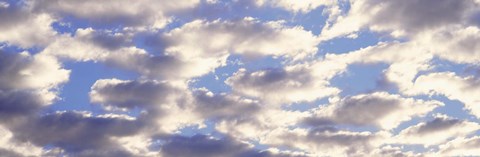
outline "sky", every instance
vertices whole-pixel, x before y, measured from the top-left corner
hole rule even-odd
[[[375,156],[480,156],[480,0],[174,0],[0,0],[0,156],[15,157],[261,157]]]

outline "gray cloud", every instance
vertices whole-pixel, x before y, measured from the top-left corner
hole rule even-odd
[[[421,134],[426,134],[437,131],[448,129],[462,123],[462,121],[457,119],[453,119],[437,118],[433,119],[435,120],[430,121],[425,124],[420,126],[416,132],[416,133]]]
[[[341,124],[345,124],[365,126],[377,126],[384,129],[390,129],[394,128],[403,121],[407,121],[416,116],[422,116],[439,106],[443,105],[442,102],[417,100],[410,98],[403,98],[398,95],[392,95],[381,92],[380,93],[376,93],[347,97],[326,107],[320,108],[315,112],[315,116],[306,118],[304,122],[307,124],[315,126],[320,125],[328,125],[337,123]]]
[[[181,89],[174,86],[170,84],[165,82],[147,81],[132,81],[110,80],[98,80],[92,87],[92,91],[90,92],[91,102],[103,104],[109,106],[113,106],[121,108],[127,108],[131,109],[136,107],[145,108],[154,108],[159,105],[163,103],[167,103],[172,96],[183,93]]]
[[[38,95],[33,94],[28,92],[21,91],[17,92],[10,91],[4,92],[0,89],[0,122],[10,122],[20,120],[17,118],[23,118],[31,116],[35,114],[41,109],[42,103]]]
[[[233,95],[221,94],[213,94],[207,90],[202,89],[194,91],[195,107],[198,113],[208,118],[217,119],[243,119],[250,116],[255,114],[261,110],[261,105],[257,101],[249,99],[242,98],[238,96]]]
[[[460,24],[469,18],[470,14],[477,6],[473,0],[457,0],[453,1],[449,0],[419,0],[397,1],[393,0],[384,2],[377,0],[371,0],[366,2],[365,10],[373,9],[375,7],[381,5],[381,10],[374,15],[371,24],[385,26],[393,26],[393,29],[403,29],[410,34],[416,33],[416,32],[434,27],[440,27],[446,24]]]
[[[18,153],[11,151],[1,148],[0,149],[0,156],[11,157],[26,157]]]
[[[40,62],[34,57],[29,56],[26,54],[21,54],[6,52],[0,49],[0,121],[6,122],[12,120],[20,120],[17,118],[34,116],[43,106],[48,104],[51,98],[46,98],[46,93],[38,90],[46,89],[49,90],[60,83],[64,82],[61,77],[65,74],[68,75],[68,72],[63,74],[64,71],[58,69],[52,69],[52,67],[47,65],[51,63]],[[51,74],[56,75],[56,72],[60,72],[59,78],[45,81],[38,77],[48,76]],[[28,73],[34,69],[34,73]],[[39,76],[35,73],[40,73]],[[53,65],[57,64],[53,62]],[[56,68],[60,67],[52,66]],[[51,73],[45,72],[50,71]]]
[[[112,153],[116,153],[127,152],[121,149],[110,139],[113,137],[118,137],[136,134],[144,125],[141,121],[135,120],[130,120],[119,118],[97,117],[92,117],[81,113],[73,112],[62,112],[43,116],[14,127],[15,138],[20,141],[29,141],[37,145],[42,146],[49,145],[61,148],[72,154],[87,154],[104,153],[108,150]]]
[[[86,20],[91,24],[98,26],[111,26],[115,27],[119,25],[125,27],[148,27],[161,28],[167,23],[168,13],[190,8],[196,6],[200,0],[183,0],[173,3],[170,1],[158,1],[148,0],[139,2],[130,0],[118,1],[106,0],[101,2],[93,1],[63,0],[46,1],[44,0],[37,0],[35,1],[31,1],[34,10],[37,12],[53,14],[60,17],[65,17],[72,16],[82,20]]]
[[[11,90],[17,88],[22,85],[22,75],[17,71],[20,71],[28,67],[28,66],[31,61],[27,57],[23,57],[17,54],[13,53],[5,52],[2,50],[0,50],[0,89],[5,90]]]
[[[261,152],[252,148],[246,144],[236,141],[230,137],[226,137],[221,139],[215,139],[211,137],[203,135],[196,135],[191,137],[175,136],[168,139],[161,149],[162,154],[168,157],[189,157],[193,156],[204,157],[221,157],[225,156],[232,157],[263,157],[272,156],[267,152]]]
[[[322,35],[326,39],[330,39],[335,37],[347,35],[351,33],[359,31],[364,28],[369,28],[374,31],[391,33],[395,36],[406,36],[410,37],[420,35],[420,34],[441,28],[452,28],[452,26],[466,26],[477,25],[471,20],[480,10],[478,9],[479,3],[474,0],[459,0],[455,1],[447,0],[416,0],[400,1],[390,0],[386,1],[376,0],[350,0],[351,7],[346,16],[338,16],[336,21],[331,25],[327,25],[323,30]]]

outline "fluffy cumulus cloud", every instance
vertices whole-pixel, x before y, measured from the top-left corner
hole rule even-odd
[[[474,0],[461,0],[457,1],[443,0],[438,1],[432,0],[412,0],[404,2],[390,0],[386,1],[370,0],[350,0],[350,8],[344,15],[336,17],[335,21],[323,29],[323,38],[327,39],[347,35],[366,28],[376,31],[385,31],[390,33],[395,36],[415,36],[418,32],[428,31],[451,25],[465,25],[476,24],[472,21],[478,13],[478,3]]]
[[[426,75],[421,76],[415,80],[414,89],[423,94],[427,94],[434,95],[432,94],[442,95],[447,97],[453,100],[457,100],[463,102],[466,110],[469,110],[472,114],[476,116],[480,116],[480,108],[475,104],[479,101],[474,96],[478,89],[478,82],[476,78],[472,76],[466,77],[457,76],[455,73],[449,72],[444,72],[440,73],[433,73]],[[442,86],[439,84],[448,84],[449,87]]]
[[[480,156],[479,89],[480,1],[476,0],[248,0],[144,0],[140,1],[130,0],[0,0],[0,156],[23,157],[27,156],[132,157],[182,156],[229,157],[257,156],[262,157],[365,156]]]
[[[16,45],[23,47],[43,46],[53,39],[55,34],[54,30],[50,26],[54,19],[52,15],[46,14],[38,14],[34,12],[31,6],[25,6],[20,4],[3,2],[3,0],[0,4],[0,20],[3,22],[0,25],[1,33],[0,37],[0,41]]]

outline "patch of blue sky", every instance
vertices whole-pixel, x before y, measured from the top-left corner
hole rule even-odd
[[[222,67],[217,68],[213,71],[208,74],[194,79],[194,82],[190,84],[191,89],[192,88],[206,88],[212,92],[215,93],[227,93],[231,91],[231,87],[226,84],[225,85],[225,80],[231,76],[241,68],[245,65],[242,64],[244,64],[241,60],[240,56],[234,55],[232,55],[227,58],[227,65]]]
[[[396,147],[400,147],[403,153],[404,152],[408,152],[410,151],[414,153],[415,154],[420,153],[424,153],[429,152],[430,148],[426,148],[422,146],[424,145],[416,144],[407,145],[405,144],[406,145],[398,144],[394,144],[390,146]]]
[[[75,35],[77,29],[82,29],[91,28],[95,30],[107,30],[115,32],[119,32],[123,30],[126,26],[122,25],[120,21],[116,23],[114,22],[111,24],[106,24],[103,22],[97,22],[94,20],[92,20],[76,17],[72,15],[64,15],[57,21],[52,23],[51,26],[55,31],[61,34],[66,34]]]
[[[382,82],[383,73],[384,69],[388,68],[388,65],[384,64],[354,64],[349,66],[346,72],[340,75],[338,75],[331,80],[331,85],[338,88],[342,90],[340,94],[341,97],[369,93],[377,91],[393,90],[386,87]]]
[[[297,102],[289,104],[283,104],[282,107],[283,110],[292,111],[298,111],[302,112],[309,111],[313,109],[317,108],[321,106],[328,105],[329,103],[328,97],[324,97],[326,98],[321,98],[317,100],[310,102]]]
[[[433,119],[434,118],[433,115],[426,115],[423,117],[412,117],[412,119],[408,121],[405,121],[401,123],[395,128],[391,130],[391,133],[396,135],[397,134],[401,132],[403,130],[407,128],[419,124],[417,123],[426,122]]]
[[[209,135],[216,138],[220,138],[224,137],[224,135],[216,130],[215,128],[215,124],[216,122],[212,120],[207,120],[203,122],[205,126],[201,128],[198,125],[190,126],[185,127],[179,130],[179,135],[190,137],[200,134],[203,135]]]
[[[254,5],[252,1],[224,0],[214,4],[209,4],[205,3],[200,5],[195,12],[193,12],[185,17],[190,20],[193,18],[198,19],[199,16],[207,20],[226,19],[242,19],[246,17],[251,17],[260,19],[263,21],[274,21],[286,19],[290,19],[291,15],[289,12],[279,8],[270,8],[272,7],[263,8],[255,7],[255,3]]]
[[[106,113],[103,108],[103,107],[97,104],[91,104],[90,101],[89,94],[91,86],[99,79],[110,79],[114,78],[124,80],[135,80],[138,76],[138,74],[113,68],[103,64],[91,62],[64,62],[64,68],[71,70],[69,81],[61,87],[59,94],[60,99],[46,109],[45,112],[51,112],[67,110],[77,110],[81,111],[83,110],[90,111],[94,114],[99,114]],[[134,109],[131,114],[139,114]]]
[[[376,33],[367,31],[361,31],[356,35],[359,35],[355,38],[341,37],[325,41],[318,46],[319,50],[318,55],[319,55],[323,56],[324,54],[329,53],[339,54],[351,52],[356,50],[370,46],[374,46],[375,45],[381,41],[388,41],[390,40],[379,38],[378,35],[380,34]]]
[[[323,13],[325,8],[326,7],[319,7],[311,11],[306,14],[300,13],[293,14],[293,15],[291,19],[292,20],[286,21],[286,25],[292,27],[297,26],[301,26],[305,29],[304,30],[312,32],[315,36],[320,34],[322,29],[325,25],[325,21],[326,21],[328,17]]]
[[[463,77],[473,76],[477,76],[480,75],[480,71],[478,66],[471,65],[465,64],[460,64],[436,57],[434,57],[431,61],[431,65],[435,65],[432,69],[428,71],[424,71],[418,74],[421,75],[426,74],[434,72],[453,72],[457,75]]]
[[[191,85],[192,88],[200,88],[204,87],[208,89],[214,93],[220,93],[225,92],[227,93],[231,91],[231,87],[225,84],[225,80],[232,76],[236,72],[241,68],[245,68],[247,71],[251,72],[268,69],[275,68],[283,68],[283,63],[282,65],[283,59],[281,58],[277,58],[270,56],[258,58],[244,58],[238,55],[230,55],[227,60],[227,65],[222,67],[217,68],[212,72],[206,75],[196,78],[194,82]]]
[[[39,46],[35,46],[28,48],[23,48],[18,46],[12,45],[8,43],[3,42],[1,43],[0,44],[0,50],[7,53],[17,53],[28,52],[28,53],[33,55],[38,53],[42,51],[43,49],[43,48]]]
[[[241,60],[244,64],[244,68],[248,71],[255,71],[273,68],[281,68],[284,66],[283,61],[284,63],[284,59],[280,57],[276,57],[268,56],[266,57],[249,59],[245,59],[245,58]]]
[[[445,105],[437,108],[431,113],[435,113],[444,114],[454,118],[463,119],[467,119],[475,121],[479,121],[473,115],[469,114],[469,111],[464,108],[464,104],[461,102],[457,100],[451,100],[446,97],[442,95],[435,95],[431,96],[431,99],[437,100],[442,102],[446,104]]]

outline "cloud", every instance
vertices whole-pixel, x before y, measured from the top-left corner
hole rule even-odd
[[[464,103],[465,111],[479,118],[480,110],[477,104],[478,77],[460,71],[478,64],[480,0],[410,0],[406,1],[352,0],[342,1],[307,0],[299,1],[273,0],[224,1],[206,0],[155,1],[113,0],[95,1],[59,0],[0,1],[0,121],[0,156],[251,156],[437,156],[478,155],[479,124],[473,119],[454,118],[438,114],[437,107],[452,105],[432,95],[439,95]],[[77,62],[94,66],[106,65],[121,71],[130,71],[126,77],[136,77],[126,81],[122,74],[96,80],[89,93],[90,101],[99,110],[71,111],[56,111],[57,105],[63,105],[62,96],[62,85],[68,82],[71,70],[66,69],[62,64],[75,69]],[[396,88],[377,87],[366,93],[346,95],[349,91],[335,86],[339,77],[348,73],[352,65],[369,64],[386,66],[381,75],[383,83],[393,83]],[[334,46],[344,46],[352,51],[339,54],[322,42],[332,42]],[[274,58],[276,67],[255,63],[266,58]],[[360,87],[364,80],[363,75],[372,75],[371,71],[357,71],[361,81],[353,80]],[[324,20],[326,24],[318,36],[312,28]],[[230,59],[235,59],[246,64],[229,65]],[[441,65],[444,61],[455,66],[445,70]],[[454,111],[446,111],[450,116],[465,117]],[[379,42],[359,48],[366,40]],[[320,21],[311,20],[322,10]],[[217,81],[211,82],[209,72],[216,76]],[[341,36],[349,39],[332,40]],[[196,79],[202,83],[193,84]]]
[[[23,117],[28,117],[36,113],[44,106],[51,104],[53,100],[57,98],[56,88],[61,84],[65,83],[68,79],[70,71],[61,68],[60,63],[54,58],[48,56],[38,55],[31,56],[28,52],[23,52],[19,54],[7,52],[0,50],[0,110],[2,122],[14,123],[11,121],[17,121]]]
[[[163,37],[166,42],[170,44],[166,48],[166,53],[175,54],[183,58],[188,57],[205,57],[222,55],[226,53],[235,53],[250,56],[255,56],[270,55],[277,56],[304,57],[317,51],[316,46],[319,42],[311,32],[304,30],[301,26],[291,27],[285,26],[281,21],[263,22],[250,17],[239,20],[227,21],[216,20],[211,22],[199,20],[195,20],[169,32]]]
[[[471,122],[464,120],[455,119],[443,116],[439,116],[428,122],[423,122],[416,125],[411,126],[401,131],[397,137],[399,143],[412,144],[422,144],[426,146],[430,146],[444,143],[451,138],[465,137],[471,134],[480,129],[480,125],[474,122]]]
[[[231,94],[214,94],[206,89],[198,89],[192,92],[195,100],[195,104],[196,112],[207,118],[220,120],[227,119],[241,119],[248,116],[253,115],[262,110],[262,105],[258,101],[250,99],[244,98]]]
[[[478,3],[472,0],[461,0],[457,1],[443,0],[438,1],[434,0],[413,0],[405,2],[392,0],[388,1],[380,2],[376,0],[352,0],[350,3],[350,8],[348,12],[345,16],[338,16],[334,23],[325,27],[322,31],[322,39],[329,39],[350,34],[364,28],[368,28],[375,31],[385,31],[392,34],[394,36],[415,36],[418,32],[445,27],[452,25],[457,25],[470,24],[469,22],[474,13],[478,11]]]
[[[234,91],[245,95],[259,98],[263,100],[268,104],[287,104],[295,102],[311,101],[331,95],[337,94],[339,90],[333,87],[329,87],[329,83],[327,81],[319,79],[312,75],[310,69],[300,66],[293,66],[283,69],[269,69],[252,72],[248,72],[244,69],[241,69],[235,73],[225,81],[228,85],[232,86]]]
[[[191,156],[208,157],[212,157],[229,156],[233,157],[250,156],[270,156],[268,152],[261,152],[252,148],[252,146],[245,143],[238,142],[231,138],[227,137],[220,139],[204,135],[195,135],[191,137],[173,136],[166,140],[161,149],[162,154],[167,157],[187,157]]]
[[[439,57],[439,58],[450,61],[460,64],[477,64],[480,60],[480,56],[478,56],[478,52],[480,40],[478,36],[480,33],[480,28],[477,26],[469,26],[467,27],[456,27],[445,29],[441,29],[436,31],[432,31],[427,33],[418,39],[421,42]],[[456,55],[451,55],[453,53]]]
[[[35,14],[30,6],[24,4],[18,3],[11,3],[4,2],[0,6],[0,21],[3,21],[0,25],[0,42],[5,42],[12,45],[18,45],[21,47],[27,48],[35,46],[44,46],[48,44],[53,39],[56,34],[54,30],[49,26],[54,22],[54,18],[47,14]]]
[[[40,156],[43,152],[41,147],[36,146],[29,142],[20,142],[15,140],[13,136],[14,135],[7,127],[0,125],[0,132],[2,135],[2,137],[0,137],[0,155],[3,156],[13,157],[34,156]]]
[[[336,1],[320,0],[307,0],[299,1],[279,0],[255,0],[255,4],[259,6],[269,6],[282,8],[288,11],[295,13],[307,13],[314,9],[315,9],[321,6],[330,6],[336,4]]]
[[[465,109],[469,110],[472,115],[479,117],[480,115],[480,109],[476,103],[478,101],[475,95],[479,92],[478,83],[478,79],[472,76],[462,77],[458,76],[452,72],[440,72],[438,73],[433,73],[419,76],[415,81],[413,89],[419,94],[423,94],[432,95],[434,94],[443,95],[452,100],[458,100],[465,104]],[[443,86],[447,84],[450,86]]]
[[[164,82],[133,80],[103,79],[105,80],[99,80],[92,86],[90,94],[91,101],[95,103],[99,103],[107,107],[107,109],[127,109],[131,110],[137,108],[142,111],[141,119],[149,123],[154,130],[164,133],[172,133],[184,127],[192,125],[198,125],[202,124],[203,120],[200,116],[195,113],[194,99],[188,89],[182,84],[172,84]],[[117,97],[119,96],[123,97],[120,99]]]
[[[388,145],[386,146],[384,146],[378,149],[373,150],[370,154],[370,155],[375,156],[387,156],[404,157],[409,157],[420,156],[424,156],[420,153],[414,153],[411,151],[405,151],[400,147],[395,147]]]
[[[37,12],[52,14],[62,17],[72,16],[81,19],[87,20],[92,23],[100,26],[105,25],[109,26],[121,25],[127,27],[135,27],[156,28],[163,28],[168,22],[169,18],[169,14],[179,10],[193,8],[201,1],[197,0],[185,0],[177,1],[174,3],[170,1],[162,1],[150,0],[138,2],[139,1],[124,0],[120,1],[108,0],[100,2],[92,1],[63,0],[47,1],[41,0],[39,1],[29,1]]]
[[[299,128],[295,129],[278,129],[271,131],[273,132],[260,141],[264,144],[267,144],[275,146],[285,146],[296,149],[299,149],[309,153],[313,156],[323,156],[327,155],[344,156],[353,156],[367,153],[379,144],[378,140],[385,136],[384,133],[357,132],[342,130],[332,127],[318,127],[307,130]]]
[[[423,116],[425,115],[437,107],[445,105],[441,102],[437,101],[430,101],[418,100],[411,98],[404,98],[399,95],[393,95],[383,92],[376,92],[378,93],[355,95],[357,96],[347,97],[335,102],[332,102],[329,106],[320,107],[314,111],[314,116],[306,119],[305,122],[311,125],[323,125],[331,123],[347,124],[363,126],[376,126],[383,129],[392,129],[397,127],[402,122],[408,121],[415,117]]]
[[[132,109],[137,107],[144,108],[152,108],[159,107],[162,103],[166,103],[170,102],[175,101],[176,95],[180,95],[183,91],[175,86],[165,82],[149,81],[128,81],[113,79],[105,79],[103,80],[97,80],[91,88],[90,96],[91,102],[103,104],[107,106],[122,108]]]
[[[14,138],[20,141],[29,141],[40,146],[50,145],[61,148],[69,154],[79,154],[80,157],[83,154],[102,154],[106,152],[116,154],[123,154],[128,153],[123,150],[119,149],[118,145],[111,140],[111,137],[122,136],[126,136],[138,133],[139,129],[142,128],[143,123],[139,121],[119,118],[95,117],[85,113],[75,112],[57,112],[57,113],[46,115],[27,122],[21,125],[14,127]]]
[[[268,104],[288,104],[296,102],[310,102],[322,98],[335,95],[341,93],[340,89],[331,86],[330,81],[332,78],[346,71],[349,64],[353,63],[356,59],[357,53],[353,53],[351,54],[341,54],[343,55],[328,54],[325,58],[297,64],[286,65],[281,68],[273,68],[250,72],[245,69],[240,69],[225,81],[225,83],[231,86],[233,91],[245,95],[258,98],[265,101]]]
[[[480,137],[476,136],[469,138],[458,138],[451,141],[445,144],[440,146],[440,150],[436,153],[433,154],[435,155],[458,156],[474,156],[480,154],[480,148],[479,150],[480,141]]]
[[[232,54],[240,54],[248,58],[253,57],[275,56],[298,59],[313,55],[317,50],[318,41],[316,36],[300,27],[287,27],[278,22],[263,23],[250,17],[241,20],[229,21],[222,21],[218,20],[212,22],[197,20],[188,23],[167,33],[152,34],[159,37],[148,37],[146,43],[146,49],[155,52],[150,52],[133,46],[129,46],[131,42],[129,32],[123,33],[114,33],[97,31],[90,28],[84,29],[78,29],[74,37],[65,36],[61,37],[45,49],[42,53],[69,59],[81,61],[100,61],[124,69],[136,71],[147,76],[164,79],[183,79],[201,76],[206,74],[221,66],[225,66],[227,58]],[[100,38],[103,42],[98,42]]]

